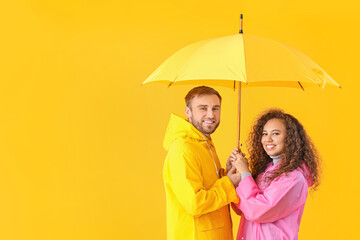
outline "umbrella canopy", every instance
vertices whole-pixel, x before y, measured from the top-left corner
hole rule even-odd
[[[239,89],[238,118],[238,137],[237,146],[240,147],[241,97],[241,87],[262,86],[290,87],[303,89],[306,87],[315,86],[324,88],[326,84],[330,84],[339,87],[341,86],[336,82],[316,63],[310,58],[298,50],[294,48],[273,40],[243,34],[241,29],[240,34],[206,40],[191,44],[180,50],[171,56],[156,69],[143,83],[158,82],[164,83],[170,86],[175,85],[194,84],[198,85],[203,84],[215,86],[222,86]]]
[[[241,82],[243,87],[252,86],[274,86],[302,88],[312,86],[324,87],[326,83],[340,87],[322,68],[311,59],[301,52],[294,48],[273,40],[242,34],[228,36],[201,41],[190,45],[180,50],[171,56],[154,71],[143,83],[144,84],[151,82],[162,82],[169,85],[190,84],[206,84],[217,86],[234,87],[234,81]]]

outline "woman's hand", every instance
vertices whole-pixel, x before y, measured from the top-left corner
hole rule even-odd
[[[237,148],[235,148],[230,155],[229,159],[232,164],[240,174],[247,172],[251,172],[249,170],[248,160],[242,152],[239,153]]]

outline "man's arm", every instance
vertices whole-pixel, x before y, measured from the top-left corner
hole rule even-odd
[[[170,185],[171,190],[185,210],[191,215],[196,217],[217,210],[233,201],[237,201],[238,198],[233,184],[229,177],[226,176],[217,180],[210,189],[206,189],[203,185],[203,177],[201,173],[201,167],[194,157],[184,151],[184,146],[181,144],[174,144],[169,150],[167,158],[168,163],[166,165],[164,178],[165,180],[165,184]]]

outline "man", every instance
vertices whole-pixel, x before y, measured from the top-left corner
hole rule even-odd
[[[222,169],[210,135],[215,131],[220,122],[221,97],[217,91],[209,87],[201,86],[192,89],[185,98],[186,104],[185,113],[189,121],[172,114],[164,140],[164,147],[168,152],[165,162],[163,174],[166,193],[167,223],[167,236],[168,240],[178,239],[185,240],[198,239],[215,240],[224,240],[233,239],[232,226],[228,204],[238,199],[235,189],[241,178],[240,174],[235,172],[235,168],[231,168],[226,176],[222,176],[225,171]],[[227,167],[231,166],[228,160]]]

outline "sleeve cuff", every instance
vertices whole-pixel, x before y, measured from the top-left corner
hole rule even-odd
[[[226,175],[225,177],[222,178],[227,182],[228,186],[229,184],[228,193],[228,198],[229,202],[235,202],[233,203],[237,204],[241,201],[240,200],[236,192],[236,190],[231,181]]]
[[[244,172],[246,173],[242,173],[241,176],[241,180],[247,176],[251,176],[251,173],[249,172]]]

